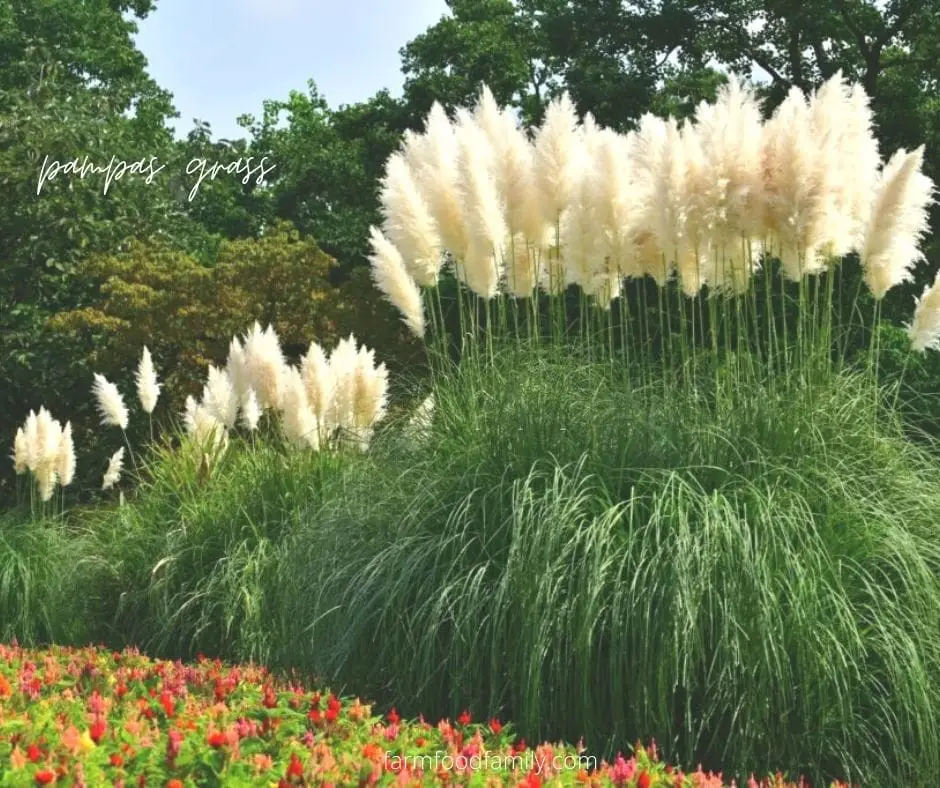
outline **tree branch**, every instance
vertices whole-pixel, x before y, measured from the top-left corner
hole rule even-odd
[[[882,35],[877,39],[874,45],[874,50],[879,52],[885,45],[889,43],[894,36],[897,35],[914,14],[922,8],[924,4],[924,0],[912,0],[899,10],[898,15],[892,24],[886,28]]]
[[[844,0],[834,0],[836,8],[838,9],[849,31],[854,34],[860,50],[867,62],[871,55],[870,49],[864,34],[849,14]]]

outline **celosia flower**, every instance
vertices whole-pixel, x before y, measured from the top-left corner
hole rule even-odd
[[[141,359],[136,374],[137,389],[142,408],[146,413],[151,414],[155,408],[161,388],[153,364],[149,349],[144,345]]]
[[[124,430],[128,427],[128,411],[120,394],[115,384],[111,383],[102,375],[95,373],[94,378],[93,392],[97,399],[99,410],[101,414],[101,426],[117,426]]]
[[[114,486],[119,481],[121,474],[123,461],[124,449],[122,446],[112,456],[109,461],[109,464],[103,478],[102,491],[107,490]]]

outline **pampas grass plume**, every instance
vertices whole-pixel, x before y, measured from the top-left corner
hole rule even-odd
[[[146,413],[151,414],[154,410],[162,387],[158,381],[149,349],[144,345],[136,376],[137,389],[142,408]]]
[[[63,487],[69,486],[73,480],[76,467],[76,460],[73,441],[71,423],[67,422],[62,432],[57,455],[56,471],[60,485]]]
[[[373,250],[370,260],[372,264],[372,278],[378,288],[389,302],[401,312],[403,321],[412,333],[419,338],[423,337],[425,330],[425,321],[421,294],[417,284],[408,272],[401,254],[398,250],[374,225],[370,230],[370,240]]]
[[[922,353],[928,349],[940,350],[940,275],[938,275],[930,286],[925,288],[921,296],[916,299],[913,321],[907,328],[912,350]]]
[[[120,480],[123,463],[124,448],[120,447],[110,458],[109,463],[103,478],[102,491],[108,490],[112,487]]]
[[[97,399],[98,406],[101,416],[101,426],[117,426],[124,430],[128,428],[128,412],[122,397],[115,384],[110,382],[102,375],[95,373],[94,380],[93,392]]]
[[[912,280],[912,266],[924,257],[918,245],[928,226],[928,207],[932,201],[933,182],[921,172],[924,150],[922,146],[912,151],[898,150],[884,167],[873,203],[861,253],[861,261],[866,282],[876,300],[882,299],[889,289],[902,282]]]

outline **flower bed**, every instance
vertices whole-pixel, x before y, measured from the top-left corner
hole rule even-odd
[[[256,665],[233,666],[202,658],[195,664],[152,660],[132,650],[114,654],[97,648],[31,650],[0,644],[0,784],[6,786],[60,783],[76,785],[149,785],[179,788],[194,785],[377,785],[385,784],[540,785],[724,786],[721,776],[697,771],[689,775],[657,761],[655,743],[647,749],[638,744],[631,758],[597,763],[571,746],[543,744],[532,749],[512,735],[511,726],[494,719],[476,724],[466,711],[454,722],[402,721],[394,709],[381,718],[358,699],[341,699],[326,691],[312,691],[280,681]],[[780,775],[749,786],[791,786]]]

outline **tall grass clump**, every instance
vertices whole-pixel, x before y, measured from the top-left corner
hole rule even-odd
[[[285,600],[294,629],[291,661],[404,708],[431,714],[502,714],[518,721],[525,737],[584,736],[590,748],[613,751],[646,732],[677,758],[735,772],[773,764],[808,775],[916,781],[940,767],[940,639],[940,551],[935,513],[940,497],[936,460],[905,440],[898,423],[882,421],[872,437],[872,409],[864,372],[846,372],[813,389],[814,413],[793,397],[787,384],[755,383],[734,389],[732,407],[719,412],[676,378],[664,400],[661,387],[611,376],[606,364],[514,350],[499,354],[483,373],[468,367],[436,382],[433,415],[411,441],[389,434],[343,482],[327,483],[287,559],[289,575],[307,571],[308,580]]]
[[[837,74],[809,97],[795,89],[766,121],[749,89],[735,80],[685,124],[646,115],[636,131],[622,136],[578,116],[567,96],[552,102],[541,127],[529,136],[485,89],[477,106],[450,117],[435,105],[422,134],[411,134],[390,161],[382,186],[383,226],[372,231],[375,284],[427,345],[434,379],[434,414],[416,449],[395,441],[371,455],[370,496],[350,490],[312,514],[301,555],[321,572],[296,617],[307,622],[326,670],[430,709],[501,708],[542,735],[588,733],[599,748],[652,732],[678,758],[730,769],[772,762],[818,776],[917,780],[940,771],[940,528],[934,515],[940,494],[936,456],[908,443],[878,374],[878,330],[863,366],[844,362],[854,323],[877,325],[883,295],[913,275],[934,184],[921,173],[923,148],[880,159],[867,95]],[[935,344],[938,301],[928,289],[909,328],[912,353]],[[856,253],[875,306],[867,316],[858,309],[860,291],[846,292],[841,260]],[[446,281],[458,282],[453,303],[441,295]],[[448,335],[456,311],[458,336]]]

